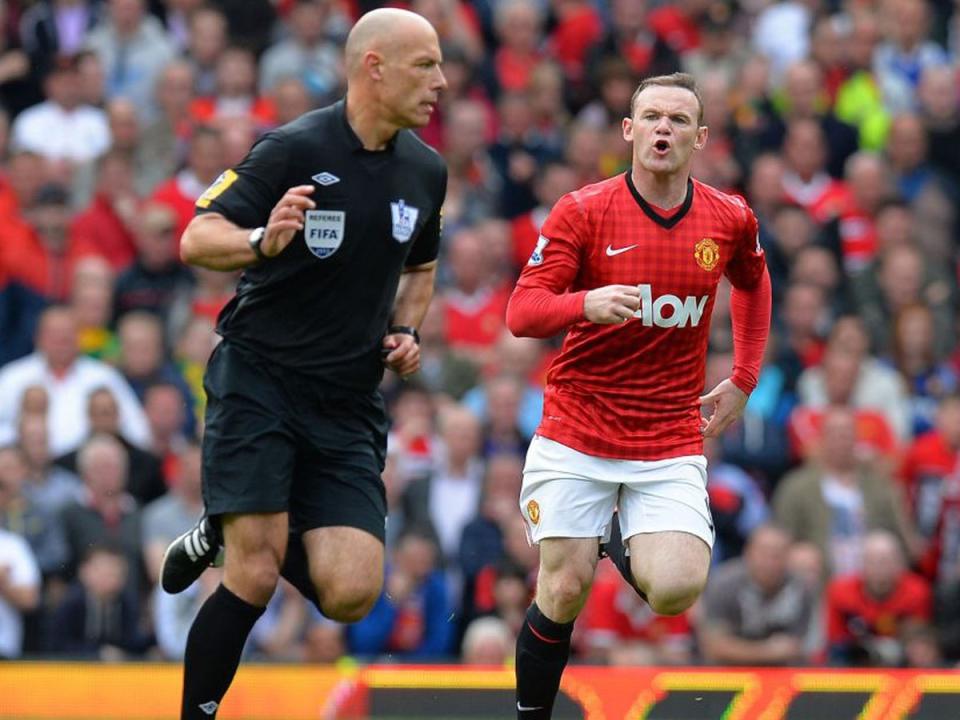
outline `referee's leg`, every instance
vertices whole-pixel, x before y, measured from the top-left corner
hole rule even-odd
[[[223,532],[226,551],[223,582],[205,602],[194,621],[188,636],[184,661],[184,678],[181,720],[208,720],[215,717],[220,703],[235,675],[247,637],[275,591],[288,539],[288,515],[284,513],[232,514],[223,516]]]
[[[316,589],[321,612],[327,617],[339,622],[356,622],[367,615],[378,599],[383,585],[384,571],[384,545],[382,540],[366,530],[356,527],[338,526],[316,528],[306,531],[303,536],[303,543],[306,551],[311,579]]]

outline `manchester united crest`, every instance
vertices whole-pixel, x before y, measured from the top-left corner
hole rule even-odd
[[[540,510],[539,505],[536,501],[531,499],[527,505],[527,513],[530,520],[535,526],[539,523],[540,515]]]
[[[696,244],[694,253],[697,264],[705,271],[712,271],[718,263],[720,258],[719,252],[719,248],[716,242],[710,238],[703,238]]]

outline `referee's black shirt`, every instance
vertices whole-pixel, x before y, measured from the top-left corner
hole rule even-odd
[[[219,315],[217,330],[223,337],[285,367],[342,387],[363,391],[375,389],[384,374],[380,350],[388,324],[402,269],[433,261],[438,255],[442,203],[446,192],[447,170],[442,158],[407,129],[398,132],[384,151],[366,151],[347,121],[344,101],[307,114],[265,135],[237,167],[225,172],[197,201],[197,213],[217,212],[242,228],[264,227],[274,206],[291,186],[314,184],[315,209],[306,212],[304,228],[278,256],[244,270],[236,295]]]

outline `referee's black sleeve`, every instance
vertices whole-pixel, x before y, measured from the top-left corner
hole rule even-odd
[[[284,184],[289,158],[288,150],[283,139],[275,134],[268,134],[259,140],[236,168],[228,170],[203,193],[196,203],[196,213],[217,212],[240,227],[253,228],[265,225],[273,208],[287,190]]]
[[[431,262],[438,257],[442,227],[442,204],[445,197],[447,185],[447,167],[441,164],[439,178],[437,210],[433,213],[414,242],[405,263],[405,267],[413,267]]]

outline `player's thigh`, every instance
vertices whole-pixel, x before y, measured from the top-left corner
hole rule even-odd
[[[377,538],[365,530],[346,526],[325,526],[306,531],[302,537],[310,568],[311,578],[316,586],[324,610],[332,610],[335,605],[366,605],[376,600],[382,588],[384,569],[384,544]]]
[[[586,455],[554,441],[538,436],[532,440],[526,459],[520,497],[520,506],[532,542],[539,543],[548,538],[593,538],[595,552],[597,539],[608,535],[611,518],[617,502],[619,484],[608,480],[610,473],[607,460]]]
[[[202,450],[203,495],[207,513],[212,516],[227,514],[275,513],[287,511],[296,450],[296,440],[284,419],[289,414],[289,404],[283,388],[265,365],[254,357],[224,341],[217,347],[208,365],[204,385],[208,399]]]
[[[699,592],[706,580],[714,537],[714,529],[706,488],[706,462],[700,455],[652,464],[644,463],[644,469],[634,474],[636,480],[625,484],[620,492],[619,515],[623,536],[630,550],[631,566],[639,585],[647,591],[664,590],[673,595]]]

